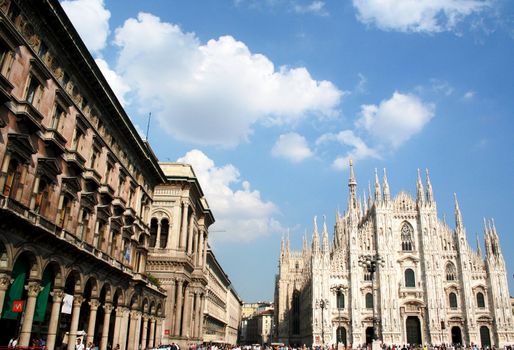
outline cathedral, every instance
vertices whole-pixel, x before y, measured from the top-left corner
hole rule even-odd
[[[477,251],[469,245],[458,202],[455,196],[455,228],[450,228],[438,215],[428,171],[424,185],[418,170],[416,199],[404,191],[392,198],[385,170],[382,185],[375,173],[374,197],[370,186],[362,201],[357,196],[357,182],[350,162],[348,206],[344,214],[337,213],[331,243],[325,221],[320,236],[315,217],[311,245],[304,236],[302,251],[290,251],[289,238],[282,240],[279,262],[279,271],[275,283],[275,320],[274,339],[287,344],[327,345],[340,344],[356,346],[380,341],[386,344],[452,344],[502,347],[514,343],[514,322],[510,302],[506,268],[494,222],[484,221],[485,255],[481,251],[477,237]]]

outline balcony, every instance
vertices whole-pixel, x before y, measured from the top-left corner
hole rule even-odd
[[[100,174],[95,170],[93,169],[86,169],[83,174],[83,176],[84,180],[93,182],[97,185],[95,186],[98,187],[100,186],[101,178]]]
[[[28,127],[33,131],[42,131],[43,129],[41,122],[44,117],[31,103],[27,102],[18,102],[20,103],[11,102],[10,104],[12,112],[14,113],[19,120],[23,120]]]
[[[66,152],[66,150],[65,146],[67,141],[57,130],[53,129],[49,129],[45,131],[40,133],[40,136],[43,141],[47,144],[52,145],[55,150],[59,153],[62,154]]]
[[[102,183],[99,189],[99,193],[106,195],[107,195],[112,198],[114,197],[115,191],[113,187],[110,184],[106,183]]]
[[[63,158],[69,165],[73,165],[80,171],[78,172],[83,172],[85,168],[85,160],[76,150],[74,151],[68,151],[67,153],[63,154]]]

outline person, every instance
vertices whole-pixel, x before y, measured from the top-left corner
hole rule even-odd
[[[118,344],[116,344],[115,348],[112,350],[120,350],[120,345]]]
[[[84,350],[84,344],[83,344],[81,339],[79,338],[78,337],[76,341],[77,343],[75,347],[76,350]]]
[[[173,341],[170,348],[170,350],[178,350],[178,347]]]
[[[13,336],[10,340],[8,344],[8,347],[11,348],[16,348],[17,344],[17,340],[18,341],[16,336]]]

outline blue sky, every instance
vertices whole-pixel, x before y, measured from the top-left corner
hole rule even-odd
[[[506,0],[349,0],[202,0],[144,1],[132,0],[68,0],[61,3],[141,134],[145,135],[148,116],[152,112],[149,140],[160,161],[185,161],[193,164],[216,219],[209,239],[217,257],[244,301],[272,300],[281,237],[289,230],[292,249],[300,249],[305,231],[311,238],[313,217],[326,215],[328,228],[333,226],[337,208],[346,209],[348,160],[353,158],[360,194],[374,177],[374,168],[386,168],[393,195],[404,189],[414,195],[417,169],[429,169],[439,214],[454,228],[453,192],[457,193],[470,244],[475,248],[477,232],[483,242],[483,217],[494,218],[508,269],[509,288],[514,295],[514,261],[510,254],[514,246],[512,206],[514,195],[514,3]]]

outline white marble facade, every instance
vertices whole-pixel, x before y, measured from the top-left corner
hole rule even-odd
[[[275,292],[275,339],[286,344],[329,345],[338,342],[355,346],[372,340],[373,316],[376,315],[378,336],[387,344],[400,344],[415,343],[432,344],[453,343],[503,346],[514,343],[514,325],[504,260],[494,222],[484,221],[485,254],[469,246],[456,196],[455,201],[455,227],[451,228],[437,216],[437,209],[428,172],[424,186],[418,170],[416,199],[404,191],[391,197],[385,169],[382,184],[376,174],[373,195],[370,187],[363,201],[357,198],[357,183],[350,163],[348,208],[344,214],[337,213],[331,243],[325,222],[323,226],[320,240],[315,218],[311,245],[304,237],[302,252],[289,251],[289,238],[282,242]],[[383,266],[379,266],[372,282],[371,274],[359,265],[359,259],[364,255],[380,256],[384,261]]]

